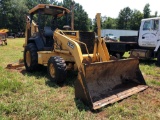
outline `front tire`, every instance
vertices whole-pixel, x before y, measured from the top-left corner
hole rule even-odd
[[[51,57],[48,61],[48,66],[47,67],[48,73],[50,80],[58,84],[63,83],[65,81],[66,77],[66,64],[64,60],[64,59],[59,56],[53,56],[55,57]]]
[[[37,48],[35,44],[34,43],[30,43],[25,47],[24,54],[24,61],[25,67],[28,72],[32,72],[38,69],[39,65],[38,64],[38,59]]]

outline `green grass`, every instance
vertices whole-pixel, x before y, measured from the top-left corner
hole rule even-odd
[[[16,61],[23,57],[23,49],[24,39],[20,39],[8,39],[8,46],[0,46],[0,92],[0,119],[5,120],[14,119],[12,120],[22,119],[27,120],[31,119],[40,120],[76,120],[100,120],[98,119],[104,120],[108,119],[113,120],[122,120],[126,119],[131,120],[156,120],[160,119],[160,72],[160,68],[155,65],[156,61],[140,61],[140,68],[145,79],[150,88],[140,93],[133,95],[130,97],[114,104],[107,106],[103,108],[98,111],[90,111],[88,107],[84,105],[81,101],[75,99],[74,92],[74,80],[77,78],[68,78],[64,85],[60,87],[53,83],[48,80],[47,74],[47,70],[45,69],[40,72],[28,73],[23,70],[9,70],[4,68],[9,64]]]

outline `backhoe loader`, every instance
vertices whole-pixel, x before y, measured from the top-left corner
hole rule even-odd
[[[116,59],[112,60],[113,57],[109,55],[105,42],[101,37],[100,26],[100,13],[96,13],[97,29],[98,37],[95,37],[95,32],[82,32],[78,31],[62,30],[58,29],[55,24],[57,19],[63,16],[66,16],[70,11],[64,7],[52,5],[44,4],[40,4],[35,7],[29,11],[30,17],[27,17],[26,34],[25,42],[24,47],[24,62],[26,70],[30,72],[33,72],[39,69],[41,65],[47,66],[48,73],[50,80],[59,84],[64,82],[66,78],[66,74],[67,70],[78,70],[78,76],[75,82],[75,97],[81,100],[85,103],[90,106],[90,108],[95,110],[107,105],[123,99],[136,93],[145,90],[147,86],[141,72],[139,68],[139,62],[137,58],[132,58],[120,60]],[[34,15],[38,15],[38,21],[37,23],[33,21]],[[49,15],[51,18],[42,17],[44,15]],[[48,22],[47,24],[47,20],[51,21],[50,27]],[[43,19],[46,22],[42,22]]]

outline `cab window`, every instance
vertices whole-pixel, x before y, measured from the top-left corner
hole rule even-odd
[[[159,26],[159,20],[153,20],[152,29],[153,30],[158,30]]]
[[[145,21],[143,26],[143,30],[150,30],[151,28],[151,21],[149,20],[147,21]]]

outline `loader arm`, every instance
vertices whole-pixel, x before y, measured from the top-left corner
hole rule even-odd
[[[100,61],[102,62],[107,61],[109,61],[110,57],[109,53],[104,40],[101,38],[101,30],[100,15],[102,14],[98,13],[96,15],[97,29],[97,33],[98,37],[95,41],[93,55],[93,61],[101,62]]]
[[[57,41],[61,42],[61,44],[63,44],[72,55],[74,57],[75,61],[76,64],[79,70],[83,70],[84,70],[84,64],[83,66],[82,60],[83,62],[83,56],[80,46],[77,42],[77,41],[74,40],[66,36],[63,32],[63,31],[57,29],[54,33],[54,40]],[[104,40],[101,37],[101,31],[100,18],[100,14],[99,12],[96,16],[97,24],[98,30],[97,28],[98,34],[98,39],[95,39],[94,49],[93,51],[93,55],[91,63],[96,62],[105,62],[110,60],[110,56]],[[83,73],[85,76],[84,71],[83,72]],[[88,56],[88,57],[92,58],[89,56]]]
[[[80,47],[78,43],[72,39],[66,36],[63,32],[64,31],[62,31],[58,29],[56,29],[56,31],[54,33],[54,39],[56,43],[57,41],[64,45],[67,49],[67,51],[69,51],[74,58],[75,60],[75,62],[77,66],[79,71],[80,71],[82,70],[84,74],[83,63],[82,65],[83,57],[82,52]]]

